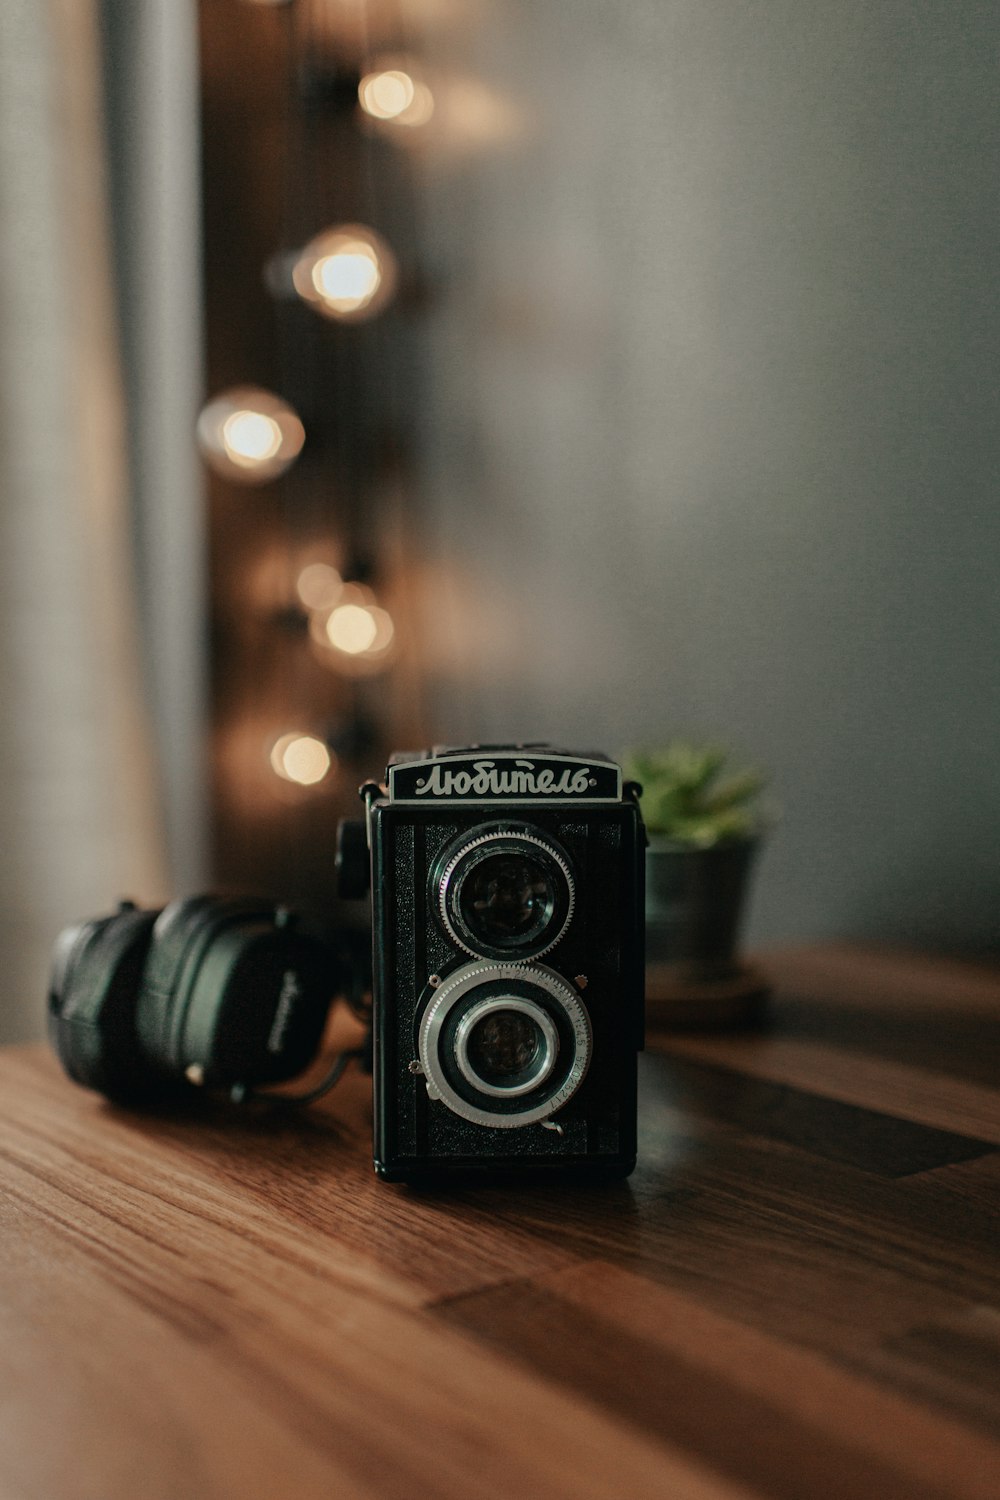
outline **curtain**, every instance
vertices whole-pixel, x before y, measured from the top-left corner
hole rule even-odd
[[[61,925],[104,911],[121,896],[152,902],[166,895],[164,840],[155,763],[141,679],[130,533],[124,410],[109,259],[97,23],[93,0],[6,0],[0,10],[0,852],[0,1039],[35,1036],[42,1030],[49,948]]]

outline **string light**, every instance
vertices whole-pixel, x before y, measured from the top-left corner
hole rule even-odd
[[[359,585],[349,584],[344,586],[341,601],[330,610],[313,614],[309,632],[320,651],[320,656],[348,676],[370,675],[381,670],[390,660],[395,631],[391,615],[375,603],[371,591]]]
[[[256,387],[235,387],[214,397],[202,410],[197,425],[199,447],[210,466],[224,477],[252,484],[264,483],[282,474],[301,452],[305,437],[303,425],[291,407],[270,392]]]
[[[395,257],[383,238],[365,225],[346,224],[324,231],[305,246],[294,265],[292,274],[294,287],[300,296],[324,316],[344,322],[362,321],[375,315],[391,300],[398,277]]]
[[[369,650],[374,643],[377,633],[377,626],[372,610],[363,606],[350,603],[334,607],[326,622],[326,636],[334,648],[350,655],[360,655]]]
[[[323,780],[331,769],[332,759],[327,746],[314,736],[292,731],[280,737],[273,745],[270,754],[270,764],[277,775],[287,781],[305,786],[315,785]]]
[[[321,611],[330,609],[337,603],[344,591],[345,586],[339,571],[331,565],[323,562],[316,562],[306,565],[299,574],[296,583],[296,591],[302,604],[310,611]]]
[[[325,229],[284,262],[283,287],[286,291],[289,262],[295,292],[320,315],[346,324],[376,317],[391,301],[400,278],[396,259],[389,245],[375,230],[364,224],[344,223]],[[392,658],[395,633],[391,615],[377,604],[372,590],[356,582],[345,583],[337,567],[310,548],[298,554],[294,593],[308,615],[309,635],[317,656],[348,678],[378,672]],[[198,441],[208,464],[228,478],[256,485],[277,477],[293,463],[305,443],[305,428],[296,413],[273,393],[250,386],[223,391],[205,406],[198,420]],[[359,116],[371,128],[415,127],[430,119],[435,105],[430,91],[405,59],[380,58],[358,85]],[[337,768],[337,757],[320,736],[294,729],[271,741],[259,722],[246,744],[260,775],[266,763],[275,777],[300,789],[320,786]],[[288,597],[288,572],[283,573],[282,613],[305,624]],[[368,29],[367,0],[337,0],[344,11],[357,9]],[[250,0],[259,5],[291,3],[287,0]],[[271,783],[274,797],[281,795],[279,783]]]
[[[370,612],[375,624],[375,634],[367,653],[368,658],[372,660],[385,655],[389,650],[394,638],[395,630],[392,619],[387,611],[374,605]]]
[[[327,632],[327,622],[334,607],[343,607],[349,605],[360,607],[368,606],[374,604],[374,594],[367,586],[354,582],[342,583],[335,598],[331,598],[322,604],[314,606],[306,603],[306,607],[310,612],[309,633],[315,644],[325,650],[329,650],[331,644]]]
[[[384,60],[380,66],[362,78],[358,91],[361,108],[373,120],[413,128],[424,124],[431,118],[434,108],[434,97],[427,85],[413,76],[406,66],[393,66],[390,60]]]
[[[222,442],[227,455],[236,464],[251,468],[269,463],[281,449],[282,435],[278,423],[271,417],[262,413],[249,410],[236,410],[224,420],[222,430]]]

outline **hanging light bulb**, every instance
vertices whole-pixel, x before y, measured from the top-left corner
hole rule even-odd
[[[369,611],[374,627],[374,633],[371,641],[364,654],[367,659],[373,663],[381,660],[388,652],[394,638],[395,630],[392,618],[386,610],[377,606],[372,606]]]
[[[414,75],[410,64],[404,59],[386,59],[381,60],[373,70],[362,78],[358,90],[359,100],[362,110],[375,121],[411,128],[425,124],[432,116],[434,109],[433,95],[427,85]]]
[[[337,603],[344,591],[345,586],[339,571],[331,565],[323,562],[314,562],[305,566],[299,574],[296,583],[296,591],[301,602],[306,609],[313,611],[329,610]]]
[[[278,476],[288,468],[301,451],[305,437],[303,425],[291,407],[269,391],[248,386],[230,389],[215,396],[203,409],[197,422],[197,439],[203,455],[212,468],[225,477],[252,484],[264,483]]]
[[[362,654],[369,650],[376,638],[377,627],[371,608],[349,603],[335,607],[331,612],[326,623],[326,636],[334,648],[352,656]]]
[[[309,631],[322,660],[348,676],[365,676],[380,672],[391,660],[395,632],[392,619],[388,612],[376,604],[371,590],[362,585],[350,583],[344,585],[337,603],[330,609],[313,613]]]
[[[377,314],[391,299],[398,277],[395,257],[383,238],[365,225],[346,224],[324,231],[307,244],[295,262],[292,274],[294,287],[300,296],[324,316],[340,321],[362,321]]]
[[[335,598],[329,598],[316,607],[306,606],[310,611],[309,633],[314,643],[324,651],[330,651],[331,643],[327,629],[328,622],[334,609],[348,607],[366,607],[374,603],[374,593],[364,585],[353,582],[342,583]]]
[[[292,732],[279,737],[270,750],[270,763],[276,774],[284,780],[304,786],[314,785],[322,781],[330,770],[332,762],[330,753],[326,745],[314,736],[298,732]]]

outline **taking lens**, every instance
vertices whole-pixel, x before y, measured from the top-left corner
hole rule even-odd
[[[533,1092],[549,1077],[561,1052],[557,1026],[542,1004],[530,995],[493,995],[477,998],[461,1013],[454,1035],[454,1057],[460,1074],[478,1093],[507,1099]]]
[[[530,1016],[510,1010],[502,1010],[489,1015],[477,1022],[471,1030],[466,1043],[467,1056],[474,1072],[487,1083],[502,1085],[512,1077],[524,1072],[535,1059],[542,1041],[540,1030],[537,1024]]]
[[[419,1061],[431,1100],[441,1100],[451,1111],[474,1123],[506,1130],[546,1120],[573,1096],[587,1071],[592,1043],[591,1024],[585,1008],[571,985],[554,971],[539,965],[479,961],[456,970],[434,989],[420,1023],[418,1042]]]

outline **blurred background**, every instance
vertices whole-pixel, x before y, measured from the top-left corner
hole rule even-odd
[[[58,928],[130,896],[145,903],[205,887],[273,892],[333,921],[333,831],[390,751],[439,741],[549,739],[580,749],[662,744],[679,734],[722,741],[769,772],[780,815],[761,859],[749,924],[752,945],[839,937],[985,954],[997,949],[998,556],[998,17],[992,0],[629,0],[291,0],[7,0],[0,14],[0,830],[2,848],[0,1036],[10,1041],[41,1033],[48,951]]]

